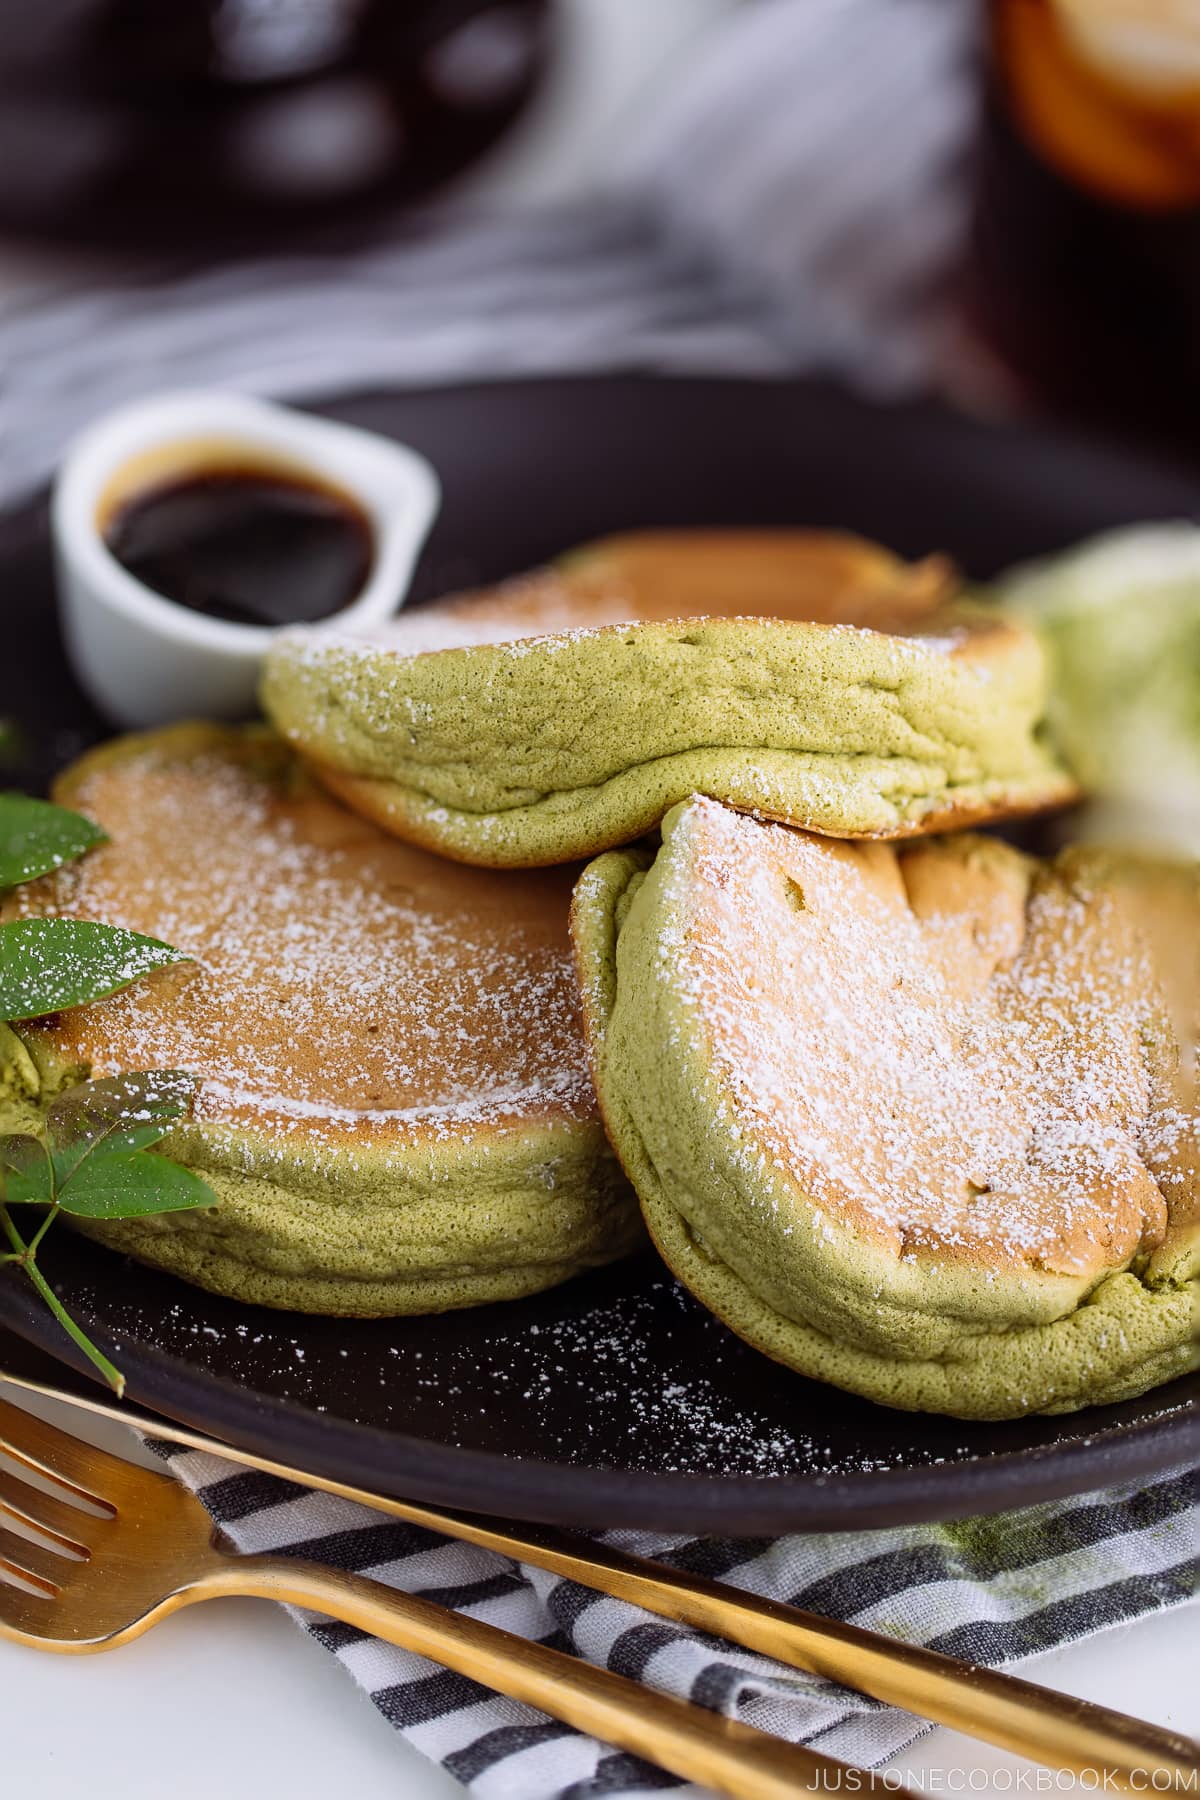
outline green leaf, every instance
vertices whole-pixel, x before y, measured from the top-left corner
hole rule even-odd
[[[57,1215],[55,1211],[48,1213],[38,1233],[26,1244],[16,1227],[5,1205],[0,1202],[0,1229],[13,1247],[14,1259],[19,1262],[25,1274],[65,1332],[100,1372],[119,1398],[123,1397],[125,1386],[124,1377],[71,1317],[46,1280],[36,1262],[37,1244]]]
[[[0,766],[10,766],[18,762],[26,754],[27,746],[26,735],[20,724],[11,718],[2,718],[0,722]]]
[[[108,839],[97,825],[80,815],[41,800],[17,793],[0,793],[0,888],[10,887],[56,869]]]
[[[127,986],[140,976],[166,964],[188,960],[182,953],[155,939],[122,928],[89,921],[54,918],[28,918],[0,925],[0,1019],[15,1020],[34,1018],[101,998]]]
[[[59,1183],[64,1185],[84,1158],[99,1151],[140,1150],[158,1141],[172,1125],[190,1111],[198,1084],[197,1077],[186,1070],[169,1069],[131,1073],[79,1083],[60,1096],[48,1110],[47,1131]]]
[[[45,1144],[38,1138],[24,1134],[10,1134],[0,1138],[0,1169],[3,1173],[3,1199],[8,1203],[51,1204],[54,1198],[55,1178]]]
[[[63,1211],[82,1218],[121,1219],[214,1206],[217,1196],[198,1175],[166,1158],[143,1151],[96,1152],[83,1161],[65,1186],[59,1189],[58,1201]]]

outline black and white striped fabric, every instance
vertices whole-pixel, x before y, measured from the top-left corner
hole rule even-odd
[[[1167,1479],[997,1517],[872,1532],[760,1539],[672,1539],[632,1532],[612,1533],[609,1541],[741,1587],[982,1663],[1005,1664],[1193,1597],[1198,1567],[1195,1475],[1183,1471]],[[787,1669],[494,1553],[456,1543],[350,1503],[192,1452],[174,1452],[172,1467],[200,1496],[240,1549],[306,1556],[358,1571],[598,1664],[859,1766],[879,1767],[929,1729],[910,1716],[819,1679]],[[700,1791],[453,1673],[345,1626],[299,1614],[305,1629],[333,1652],[397,1730],[484,1800],[627,1800],[669,1788],[695,1795]]]
[[[150,267],[65,288],[61,281],[0,301],[0,502],[44,482],[72,432],[110,406],[156,389],[221,383],[284,397],[522,373],[622,368],[764,373],[824,368],[880,390],[927,382],[945,365],[954,327],[940,294],[963,230],[963,160],[975,101],[968,65],[976,10],[965,0],[755,0],[715,27],[623,132],[606,193],[567,209],[486,217],[445,206],[408,221],[384,244],[189,272]],[[1183,1472],[1152,1485],[953,1526],[764,1541],[674,1541],[620,1533],[615,1541],[773,1596],[986,1662],[1006,1662],[1186,1599],[1195,1590],[1197,1517],[1193,1476]],[[326,1497],[185,1452],[173,1464],[242,1549],[281,1549],[355,1568],[862,1765],[880,1765],[921,1732],[914,1719],[541,1574]],[[549,1800],[641,1795],[679,1784],[519,1706],[349,1629],[305,1618],[400,1732],[481,1796]]]

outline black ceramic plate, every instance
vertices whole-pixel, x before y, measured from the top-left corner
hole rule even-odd
[[[269,1313],[221,1301],[58,1231],[47,1242],[46,1265],[66,1301],[127,1373],[130,1399],[260,1454],[399,1496],[562,1523],[619,1524],[740,1533],[857,1527],[995,1510],[1177,1466],[1200,1452],[1197,1383],[1182,1381],[1133,1402],[1058,1419],[987,1426],[892,1412],[794,1376],[751,1351],[687,1297],[650,1255],[524,1302],[433,1318],[357,1323]],[[329,410],[410,442],[431,456],[444,481],[445,505],[417,578],[418,597],[512,572],[594,534],[640,525],[803,524],[856,528],[911,554],[945,548],[977,577],[1118,523],[1197,512],[1197,479],[1027,428],[985,428],[932,407],[876,407],[820,385],[627,378],[507,384],[354,399]],[[44,505],[0,521],[4,661],[0,710],[25,726],[28,752],[7,779],[35,785],[106,730],[66,675],[55,630]],[[70,1348],[20,1280],[0,1278],[0,1322],[60,1357]]]

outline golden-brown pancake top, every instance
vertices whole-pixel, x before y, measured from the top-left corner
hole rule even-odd
[[[1043,866],[993,839],[928,840],[913,846],[841,843],[753,821],[714,803],[696,801],[688,809],[689,849],[679,865],[671,961],[728,1108],[727,1125],[742,1158],[768,1160],[823,1208],[901,1257],[920,1255],[996,1271],[1029,1268],[1083,1275],[1121,1267],[1195,1227],[1197,1219],[1196,1106],[1188,1031],[1195,1028],[1195,956],[1181,988],[1173,981],[1165,946],[1196,941],[1200,894],[1195,871],[1168,874],[1077,855]]]
[[[184,728],[109,747],[78,764],[58,797],[101,823],[112,839],[79,863],[14,894],[8,913],[48,912],[115,923],[165,940],[196,960],[158,971],[119,995],[60,1015],[47,1026],[57,1051],[92,1064],[95,1073],[179,1065],[203,1077],[196,1117],[314,1141],[437,1140],[535,1122],[590,1117],[595,1107],[580,1032],[567,932],[572,870],[496,875],[445,861],[387,836],[313,787],[277,743],[263,735]]]
[[[939,556],[908,565],[885,549],[849,534],[803,530],[689,530],[639,532],[603,539],[548,566],[490,588],[461,594],[405,612],[368,634],[372,640],[402,655],[630,624],[741,616],[862,627],[903,634],[940,629],[943,605],[955,595],[956,579],[951,565]],[[969,626],[960,621],[947,649],[980,635],[1000,641],[1016,634],[1009,622],[972,620]]]

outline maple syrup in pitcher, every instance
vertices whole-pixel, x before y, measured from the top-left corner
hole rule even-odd
[[[989,0],[985,110],[972,233],[970,295],[971,313],[1002,356],[1042,397],[1067,409],[1195,441],[1196,406],[1200,398],[1200,9],[1194,0]]]
[[[104,528],[105,543],[116,559],[145,586],[179,605],[213,618],[256,627],[315,622],[346,609],[358,596],[369,576],[374,553],[373,527],[352,497],[314,479],[266,469],[233,467],[195,472],[149,488],[120,505]]]

